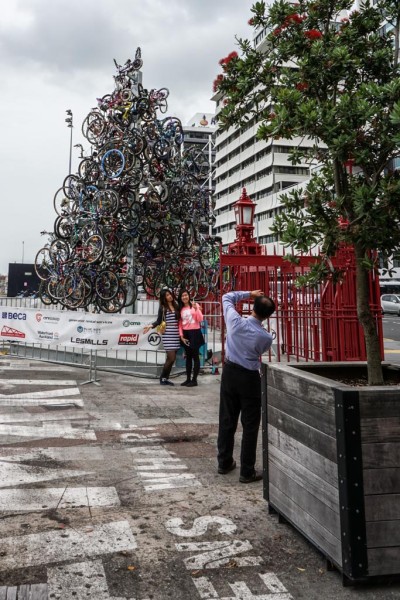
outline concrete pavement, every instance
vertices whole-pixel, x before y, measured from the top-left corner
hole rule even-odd
[[[339,573],[326,571],[324,558],[288,525],[278,522],[276,515],[269,515],[262,493],[262,482],[246,485],[238,483],[239,469],[223,476],[217,474],[215,457],[218,415],[219,375],[201,375],[198,388],[185,389],[179,385],[185,377],[177,377],[175,386],[162,387],[154,380],[98,372],[100,385],[81,385],[88,378],[85,370],[6,357],[0,357],[0,599],[17,598],[75,600],[169,600],[281,600],[354,598],[394,600],[400,598],[400,583],[353,589],[343,588]],[[239,431],[235,457],[239,461]]]

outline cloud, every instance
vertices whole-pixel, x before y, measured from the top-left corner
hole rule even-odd
[[[43,241],[38,232],[52,226],[55,216],[52,204],[53,195],[61,185],[68,169],[70,132],[65,123],[65,109],[70,108],[74,114],[73,142],[89,146],[80,133],[80,126],[86,115],[96,103],[96,98],[113,91],[114,58],[121,64],[133,57],[137,46],[142,47],[144,85],[148,88],[168,87],[170,91],[168,113],[180,117],[185,124],[196,112],[213,112],[212,82],[220,68],[218,64],[219,59],[235,48],[235,35],[252,35],[247,23],[250,14],[251,0],[167,0],[117,0],[112,3],[108,0],[13,0],[2,5],[2,19],[0,25],[0,39],[2,95],[0,118],[2,141],[0,149],[1,204],[4,224],[0,238],[0,273],[7,272],[8,263],[21,260],[22,240],[25,248],[25,261],[31,262]],[[73,149],[73,167],[78,166],[78,154]]]

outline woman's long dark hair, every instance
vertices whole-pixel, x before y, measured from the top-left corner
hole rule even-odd
[[[163,288],[160,293],[160,297],[159,300],[160,302],[160,306],[166,310],[170,307],[168,307],[168,303],[166,299],[166,294],[169,292],[173,298],[172,303],[174,307],[177,316],[178,318],[180,312],[178,303],[172,290],[168,288]]]
[[[179,310],[181,310],[182,309],[184,305],[182,301],[182,296],[185,292],[188,294],[189,298],[189,305],[191,309],[192,307],[192,303],[191,296],[188,290],[184,288],[180,290],[178,296],[178,302]]]

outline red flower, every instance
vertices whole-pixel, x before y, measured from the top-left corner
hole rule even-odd
[[[305,19],[305,17],[303,17],[296,13],[295,13],[288,15],[285,20],[285,24],[288,25],[290,25],[291,21],[292,23],[301,24]]]
[[[221,74],[218,74],[216,78],[213,83],[213,91],[216,93],[220,85],[224,78],[225,77]]]
[[[221,59],[220,59],[219,63],[224,69],[233,59],[238,57],[238,55],[236,51],[232,51],[229,55]]]
[[[313,40],[322,37],[322,33],[319,31],[315,29],[310,29],[312,30],[305,31],[304,34],[308,39]]]
[[[273,35],[277,36],[280,35],[281,31],[282,33],[282,28],[278,28],[280,27],[276,28],[277,29],[273,30]]]
[[[303,91],[307,89],[308,87],[308,83],[304,82],[299,82],[301,83],[296,84],[296,89],[300,91]]]
[[[252,18],[251,17],[248,21],[248,25],[253,26],[254,24],[254,19]]]

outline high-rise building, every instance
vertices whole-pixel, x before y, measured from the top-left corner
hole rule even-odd
[[[313,141],[300,138],[261,141],[256,138],[258,125],[254,117],[243,128],[231,128],[224,133],[217,128],[215,135],[215,208],[216,221],[214,233],[222,238],[224,248],[235,239],[235,221],[233,205],[240,197],[242,188],[245,187],[250,198],[256,203],[255,220],[255,233],[258,242],[265,245],[267,253],[272,252],[274,247],[279,247],[279,240],[271,233],[270,228],[276,215],[283,210],[280,198],[281,193],[308,180],[310,176],[310,164],[303,163],[293,166],[289,160],[289,154],[292,148],[298,146],[312,148]],[[256,49],[261,52],[265,52],[267,31],[258,29],[255,33],[253,41]],[[217,91],[212,98],[216,103],[216,116],[223,107],[223,95]]]
[[[213,174],[215,155],[214,140],[214,136],[216,128],[215,114],[196,113],[188,122],[186,126],[183,126],[184,134],[184,141],[183,146],[184,150],[191,147],[197,152],[202,153],[203,161],[198,162],[203,164],[201,177],[205,186],[214,191],[215,184]]]
[[[209,197],[210,227],[214,224],[213,209],[214,211],[215,171],[215,155],[214,136],[216,128],[215,114],[205,113],[196,113],[183,128],[184,136],[183,151],[189,148],[192,149],[197,169],[194,171],[203,189],[207,191]]]

